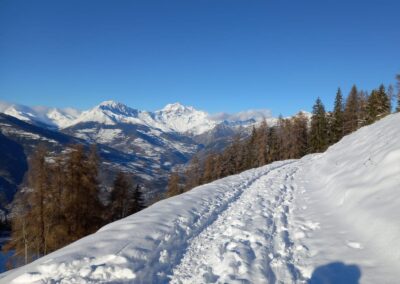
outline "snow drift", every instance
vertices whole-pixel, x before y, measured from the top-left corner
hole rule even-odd
[[[276,283],[334,283],[340,277],[346,281],[360,281],[364,283],[397,283],[400,278],[400,224],[398,220],[400,213],[400,113],[389,116],[346,137],[322,154],[309,155],[300,160],[279,162],[233,176],[202,186],[182,195],[159,202],[139,213],[105,226],[96,233],[25,266],[3,274],[0,283],[179,283]]]

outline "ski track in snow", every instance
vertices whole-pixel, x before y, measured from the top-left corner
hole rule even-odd
[[[288,283],[293,283],[302,279],[301,274],[296,267],[297,261],[294,255],[295,248],[289,232],[289,225],[290,205],[293,199],[293,192],[296,188],[294,181],[298,161],[280,168],[274,169],[262,176],[247,188],[216,220],[203,231],[189,241],[189,246],[179,264],[174,268],[170,283],[274,283],[279,280]]]

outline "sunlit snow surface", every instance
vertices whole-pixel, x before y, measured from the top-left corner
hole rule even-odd
[[[400,278],[400,165],[400,114],[390,116],[371,126],[365,127],[346,137],[323,154],[310,155],[300,160],[279,162],[202,186],[180,196],[162,201],[139,213],[105,226],[98,232],[30,264],[2,275],[0,283],[205,283],[306,283],[311,279],[311,283],[319,283],[324,278],[332,281],[328,283],[397,283]]]

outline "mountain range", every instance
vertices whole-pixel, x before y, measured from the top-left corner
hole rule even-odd
[[[0,111],[6,114],[28,122],[40,123],[58,129],[64,129],[80,123],[91,122],[100,123],[106,125],[114,125],[122,123],[127,124],[136,124],[159,129],[164,132],[175,132],[193,136],[202,134],[215,128],[218,124],[223,123],[233,126],[247,126],[253,124],[262,117],[258,116],[251,117],[250,113],[245,119],[241,120],[237,119],[231,120],[220,117],[212,116],[206,112],[198,110],[190,106],[185,106],[179,103],[168,104],[162,109],[154,112],[138,110],[121,103],[113,101],[105,101],[91,109],[84,111],[71,108],[64,109],[44,107],[30,107],[22,105],[2,103],[0,105]],[[267,119],[272,119],[268,116]]]
[[[82,111],[70,108],[63,109],[44,107],[30,107],[16,104],[0,103],[0,142],[5,146],[0,149],[0,156],[4,157],[0,167],[0,189],[5,195],[7,201],[11,200],[23,178],[27,168],[27,159],[39,142],[46,144],[52,152],[57,153],[64,150],[71,144],[83,144],[88,146],[92,143],[98,144],[103,163],[103,175],[109,185],[115,172],[120,170],[134,174],[137,181],[145,187],[148,194],[153,195],[165,188],[168,175],[172,168],[181,166],[188,162],[193,155],[198,152],[219,151],[228,144],[232,136],[240,132],[245,136],[249,134],[252,126],[258,123],[263,118],[258,114],[252,117],[251,112],[244,116],[235,116],[230,120],[225,116],[214,116],[189,106],[184,106],[178,103],[166,105],[163,109],[153,112],[138,110],[114,101],[106,101],[88,110]],[[20,151],[13,151],[18,154],[17,163],[15,167],[9,167],[8,160],[15,156],[10,155],[10,146]],[[276,123],[276,118],[267,117],[267,122],[271,125]]]

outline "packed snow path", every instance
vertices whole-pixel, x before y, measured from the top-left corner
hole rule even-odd
[[[295,162],[268,172],[253,183],[234,201],[228,207],[214,222],[198,235],[191,240],[183,258],[178,266],[174,268],[171,283],[235,283],[274,283],[278,280],[288,283],[292,283],[301,278],[300,274],[296,267],[296,261],[293,255],[294,246],[288,231],[290,208],[293,198],[293,192],[296,186],[293,182],[297,167]]]

